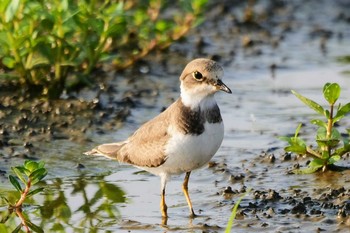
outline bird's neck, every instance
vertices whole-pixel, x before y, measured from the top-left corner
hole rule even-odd
[[[191,94],[192,93],[182,92],[181,93],[181,100],[184,105],[184,106],[189,107],[193,110],[198,109],[198,108],[202,110],[210,109],[217,105],[216,101],[214,97],[214,94],[204,96]]]

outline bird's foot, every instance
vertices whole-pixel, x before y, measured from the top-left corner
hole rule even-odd
[[[193,212],[195,211],[191,210],[190,213],[190,218],[195,218],[199,216]]]

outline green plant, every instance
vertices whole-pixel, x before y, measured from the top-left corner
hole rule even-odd
[[[242,200],[251,190],[252,189],[249,189],[238,199],[233,208],[229,219],[225,230],[225,233],[230,233],[236,216],[238,209],[239,206]]]
[[[11,168],[16,176],[9,175],[9,179],[11,183],[20,194],[20,198],[14,204],[9,202],[6,197],[3,197],[9,205],[10,209],[21,208],[25,200],[30,197],[42,191],[44,189],[41,187],[31,190],[32,186],[36,184],[40,181],[47,175],[47,171],[44,167],[44,162],[38,162],[27,160],[29,161],[25,161],[23,166],[17,166]],[[19,183],[22,182],[22,184]]]
[[[125,192],[114,182],[106,181],[106,176],[88,176],[82,174],[81,176],[67,179],[65,178],[56,178],[48,180],[44,179],[41,184],[49,191],[43,193],[38,198],[32,197],[26,203],[30,204],[30,208],[23,208],[23,221],[15,212],[9,213],[1,210],[1,204],[5,204],[0,200],[0,233],[10,233],[21,225],[24,231],[22,223],[26,223],[32,221],[32,223],[27,224],[33,232],[53,232],[57,233],[76,232],[106,232],[121,221],[120,204],[127,201]],[[11,196],[11,200],[15,199],[14,191],[5,189],[0,186],[0,193],[6,193],[7,196]],[[34,223],[40,226],[34,229],[32,228]],[[75,205],[70,205],[73,200]]]
[[[350,63],[350,55],[342,55],[344,56],[339,56],[336,58],[337,62],[342,64],[345,65],[349,65]],[[345,70],[340,73],[347,75],[349,75],[350,74],[350,70],[348,69]]]
[[[32,187],[40,181],[47,175],[47,171],[44,167],[44,162],[38,162],[27,160],[29,161],[25,161],[23,166],[17,166],[11,168],[15,175],[9,175],[9,181],[15,188],[19,194],[20,198],[14,202],[16,203],[12,203],[8,200],[13,197],[11,196],[5,197],[1,196],[9,206],[9,212],[8,217],[5,218],[5,221],[0,223],[0,227],[3,227],[2,223],[6,222],[9,218],[12,213],[15,213],[21,222],[12,232],[19,232],[23,226],[26,232],[30,232],[32,231],[40,233],[44,231],[38,226],[33,223],[27,218],[22,210],[23,203],[30,197],[42,191],[43,189],[42,187],[31,190]]]
[[[106,0],[102,1],[90,0],[71,1],[67,0],[3,0],[0,5],[0,67],[7,72],[0,74],[0,78],[14,80],[37,94],[46,96],[50,98],[58,98],[63,91],[81,85],[88,85],[91,81],[89,76],[94,69],[101,67],[103,63],[109,62],[113,64],[116,69],[123,69],[131,65],[137,60],[145,56],[154,49],[163,49],[169,46],[172,42],[181,38],[194,26],[201,22],[201,16],[207,0],[183,1],[177,0],[176,4],[161,0],[128,1]]]
[[[348,64],[350,63],[350,55],[344,55],[346,56],[341,56],[337,57],[337,61],[341,63]]]
[[[334,127],[346,114],[350,112],[350,102],[344,105],[340,104],[336,108],[336,103],[340,95],[341,89],[337,83],[326,83],[323,88],[323,96],[329,105],[329,109],[325,109],[319,104],[311,100],[292,90],[292,93],[297,97],[305,104],[322,116],[326,118],[326,122],[320,119],[314,119],[310,122],[318,126],[316,137],[317,148],[312,150],[311,146],[307,146],[305,141],[298,136],[301,127],[301,123],[296,129],[294,137],[280,137],[281,140],[287,141],[289,145],[285,149],[285,151],[310,156],[314,158],[309,164],[308,168],[296,171],[303,173],[312,173],[320,170],[324,171],[335,163],[340,160],[342,156],[350,151],[349,137],[343,137],[338,130]],[[346,133],[350,134],[350,129],[348,129]]]

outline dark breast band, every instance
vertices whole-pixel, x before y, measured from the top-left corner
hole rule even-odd
[[[213,108],[203,111],[199,108],[195,109],[191,109],[191,108],[181,104],[180,108],[180,117],[177,119],[179,128],[184,134],[199,135],[203,133],[204,131],[204,125],[206,122],[211,123],[218,123],[222,122],[222,120],[219,107],[215,104]]]

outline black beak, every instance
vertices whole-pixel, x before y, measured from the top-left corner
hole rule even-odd
[[[223,80],[218,79],[216,83],[216,86],[220,88],[219,89],[227,93],[231,94],[233,92],[221,81]]]

